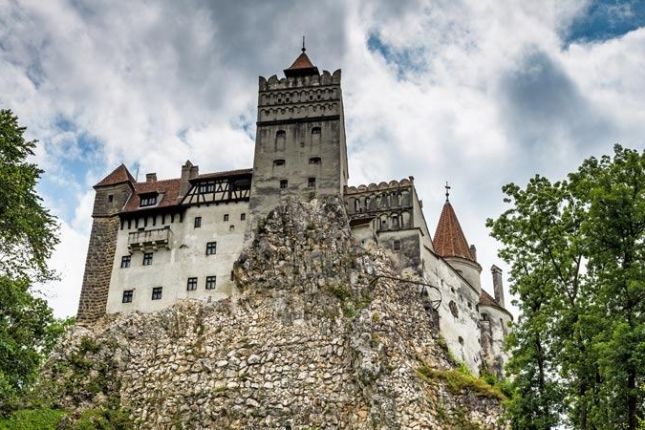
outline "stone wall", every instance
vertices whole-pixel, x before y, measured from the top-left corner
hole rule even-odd
[[[237,429],[501,429],[499,398],[467,386],[455,387],[440,378],[433,378],[434,372],[448,371],[453,368],[436,328],[436,316],[428,299],[414,284],[374,278],[378,275],[401,276],[382,249],[365,250],[353,241],[342,201],[336,198],[308,203],[295,200],[285,202],[260,222],[253,242],[243,251],[234,271],[240,295],[218,302],[183,301],[158,313],[107,316],[91,328],[77,327],[68,333],[46,367],[45,377],[60,387],[55,396],[62,406],[76,410],[117,403],[130,412],[137,428],[154,429],[232,428]],[[69,370],[79,361],[83,369]]]
[[[94,218],[90,238],[77,316],[77,322],[93,322],[105,314],[115,252],[119,222],[118,215],[106,217]]]

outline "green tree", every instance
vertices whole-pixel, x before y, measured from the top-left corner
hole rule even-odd
[[[509,342],[513,357],[509,364],[509,371],[514,377],[514,394],[508,406],[514,429],[550,429],[559,425],[563,413],[568,424],[577,429],[636,429],[643,412],[643,396],[645,313],[643,308],[645,257],[643,247],[645,232],[645,154],[615,146],[615,157],[591,158],[566,180],[552,183],[539,175],[531,179],[524,190],[511,183],[503,188],[511,207],[497,219],[487,221],[493,236],[502,242],[501,257],[511,265],[512,291],[517,297],[521,315]]]
[[[55,276],[47,267],[47,260],[58,241],[56,234],[57,225],[54,217],[44,208],[35,188],[42,171],[26,159],[33,154],[36,142],[24,140],[25,128],[19,126],[16,118],[9,110],[0,110],[0,412],[6,412],[15,405],[21,395],[35,378],[39,366],[62,330],[61,322],[55,320],[45,300],[35,295],[32,290],[33,283],[51,279]]]

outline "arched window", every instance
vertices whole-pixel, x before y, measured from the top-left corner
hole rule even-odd
[[[285,150],[286,142],[286,132],[283,130],[279,130],[276,132],[275,145],[275,150],[278,151],[283,151]]]
[[[393,229],[399,229],[400,225],[399,221],[399,217],[398,214],[393,214],[391,217],[391,224]]]

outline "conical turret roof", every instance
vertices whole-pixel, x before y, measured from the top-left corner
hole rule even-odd
[[[441,213],[434,237],[433,242],[435,252],[444,257],[461,257],[472,261],[476,261],[474,257],[471,253],[466,239],[454,210],[450,202],[446,200]]]

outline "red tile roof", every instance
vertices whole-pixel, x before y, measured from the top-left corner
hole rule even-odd
[[[468,244],[453,208],[449,201],[446,201],[442,210],[434,237],[433,242],[434,248],[436,253],[443,257],[459,257],[474,261],[476,259],[471,255]]]
[[[491,295],[484,290],[482,288],[480,295],[480,304],[484,305],[501,307]]]
[[[95,187],[109,186],[118,184],[126,182],[135,183],[135,180],[130,173],[125,165],[121,164],[107,176],[94,186]]]
[[[182,196],[180,196],[180,188],[181,178],[162,180],[151,182],[134,183],[135,191],[124,207],[122,212],[131,212],[143,209],[150,209],[174,206],[180,203]],[[158,200],[156,205],[142,208],[140,208],[140,195],[145,194],[154,193],[158,193]]]
[[[284,70],[285,76],[289,77],[302,76],[313,74],[318,74],[318,70],[316,66],[314,66],[307,55],[304,50],[296,59],[290,67]]]

